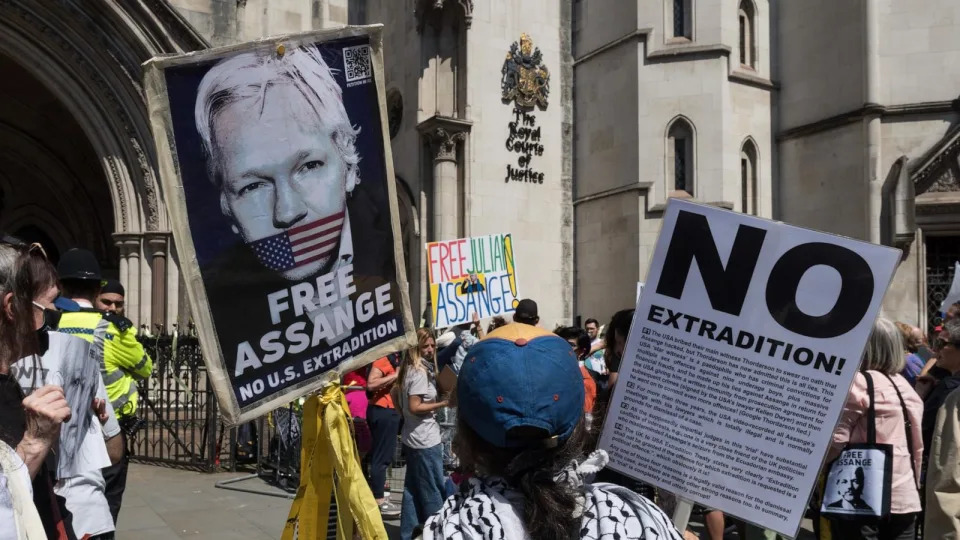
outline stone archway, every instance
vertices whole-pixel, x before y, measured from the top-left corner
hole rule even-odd
[[[960,259],[960,125],[951,129],[921,157],[910,162],[907,172],[912,189],[915,194],[914,205],[916,225],[920,231],[921,242],[919,248],[918,258],[922,263],[918,271],[919,320],[930,330],[942,323],[940,305],[949,290],[953,277],[954,263]]]
[[[86,157],[46,161],[36,158],[22,164],[58,186],[54,191],[62,191],[65,185],[77,187],[76,192],[64,192],[66,211],[56,211],[56,203],[34,203],[36,216],[46,215],[50,224],[32,223],[56,242],[92,248],[127,286],[128,316],[137,323],[169,324],[177,311],[179,271],[175,260],[167,264],[167,255],[171,250],[168,220],[156,177],[156,160],[143,90],[140,64],[155,55],[204,48],[207,43],[165,2],[154,0],[129,1],[121,0],[0,0],[0,54],[28,74],[68,116],[63,123],[77,126],[76,134],[60,134],[85,150]],[[70,226],[93,216],[102,220],[95,237],[80,235]],[[8,177],[3,187],[5,198],[13,191],[28,194],[41,186],[25,186]],[[29,131],[23,138],[6,137],[8,151],[15,144],[27,145],[47,139]],[[9,210],[11,222],[28,206],[24,205]],[[47,128],[56,135],[62,126],[52,122]],[[10,120],[8,129],[15,129],[19,124]],[[6,76],[0,61],[0,77]],[[97,229],[84,226],[81,232]],[[4,107],[0,102],[0,119]]]
[[[116,250],[110,240],[114,227],[114,218],[111,208],[111,196],[96,155],[76,121],[50,91],[24,68],[8,57],[0,54],[0,143],[0,230],[31,242],[40,242],[55,263],[58,255],[72,247],[81,246],[92,250],[104,264],[104,272],[115,275]]]

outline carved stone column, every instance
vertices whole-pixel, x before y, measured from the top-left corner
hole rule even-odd
[[[128,280],[128,258],[129,252],[125,242],[117,240],[115,244],[119,252],[119,272],[118,279],[125,287]]]
[[[444,240],[455,239],[462,231],[462,209],[463,189],[461,179],[462,164],[458,162],[460,154],[457,149],[467,142],[472,123],[465,120],[440,116],[433,116],[418,125],[418,130],[429,145],[433,163],[432,205],[433,227],[432,240]]]
[[[156,330],[158,325],[162,328],[166,327],[167,284],[166,282],[167,272],[166,268],[167,264],[169,233],[149,233],[146,239],[150,249],[152,271],[151,276],[151,330]]]
[[[457,157],[458,144],[464,141],[466,135],[462,132],[450,132],[443,128],[437,128],[428,134],[433,157],[433,211],[435,240],[447,240],[457,238],[459,233],[459,221],[461,193]]]
[[[125,290],[125,316],[139,326],[142,320],[141,313],[141,272],[140,257],[142,249],[142,233],[115,233],[113,237],[120,253],[120,272],[119,279]]]

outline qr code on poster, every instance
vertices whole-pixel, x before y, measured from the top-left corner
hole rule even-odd
[[[349,82],[372,77],[372,71],[370,59],[370,49],[368,45],[361,45],[357,46],[349,47],[343,49],[343,57],[346,82]]]

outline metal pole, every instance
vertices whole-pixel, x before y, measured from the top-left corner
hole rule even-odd
[[[694,504],[693,502],[685,499],[679,499],[679,501],[674,512],[673,518],[673,522],[678,531],[682,534],[686,530]]]

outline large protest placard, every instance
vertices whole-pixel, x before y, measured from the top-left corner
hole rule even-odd
[[[180,262],[208,368],[225,418],[231,424],[253,418],[319,387],[324,380],[415,343],[400,237],[395,187],[384,100],[381,27],[367,26],[270,38],[256,42],[147,61],[145,79],[162,180]]]
[[[874,321],[900,256],[900,251],[684,201],[671,200],[664,214],[662,228],[627,342],[599,445],[610,453],[612,468],[688,499],[784,534],[795,537]]]
[[[512,236],[508,233],[429,243],[426,245],[432,312],[436,328],[443,328],[469,322],[475,312],[481,319],[512,314],[520,298],[517,285],[515,258]]]

